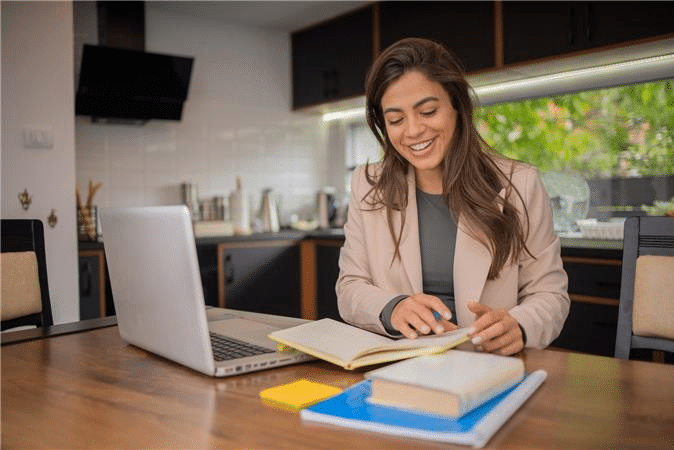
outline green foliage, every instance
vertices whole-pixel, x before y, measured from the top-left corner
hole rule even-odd
[[[495,150],[509,157],[535,165],[543,172],[553,171],[573,173],[586,178],[668,175],[674,173],[674,80],[665,80],[550,97],[492,105],[478,109],[475,118],[479,133]]]

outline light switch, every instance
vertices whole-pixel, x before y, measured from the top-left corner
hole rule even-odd
[[[23,128],[23,147],[29,149],[49,149],[53,148],[54,142],[54,132],[53,127],[47,126],[43,127],[28,126]]]

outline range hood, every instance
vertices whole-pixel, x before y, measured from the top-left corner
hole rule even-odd
[[[102,46],[85,45],[83,49],[81,67],[75,107],[76,114],[91,116],[94,120],[107,119],[117,119],[143,122],[151,119],[180,120],[182,116],[183,105],[187,97],[193,62],[193,58]]]
[[[142,124],[152,119],[178,120],[182,118],[183,105],[187,98],[194,58],[145,51],[145,4],[141,1],[98,1],[97,6],[99,46],[84,44],[75,103],[75,115],[91,116],[93,121]]]

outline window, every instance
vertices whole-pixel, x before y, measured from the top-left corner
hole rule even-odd
[[[630,215],[661,215],[674,208],[674,80],[668,79],[584,91],[495,104],[478,108],[475,112],[476,125],[481,135],[497,152],[538,167],[553,203],[553,215],[557,231],[578,232],[578,226],[573,221],[587,217],[603,221],[618,220]],[[351,172],[357,165],[380,160],[382,150],[363,119],[346,125],[346,185],[348,189]]]
[[[497,104],[480,108],[474,117],[480,134],[497,151],[511,158],[530,163],[538,167],[549,191],[565,190],[554,186],[554,174],[562,174],[556,180],[579,178],[587,181],[589,196],[587,208],[577,207],[576,216],[582,215],[603,220],[637,214],[663,214],[662,208],[674,209],[674,127],[674,100],[673,79],[586,91],[570,94]],[[549,192],[553,201],[553,210],[557,192]],[[567,192],[580,189],[567,186]]]
[[[367,162],[374,162],[379,161],[382,155],[382,149],[378,142],[365,122],[353,122],[348,125],[346,148],[346,164],[347,170],[353,171],[359,165],[365,164]]]
[[[352,172],[358,166],[368,162],[372,163],[380,160],[382,156],[382,149],[379,143],[374,136],[367,124],[362,120],[357,122],[352,122],[347,125],[345,157],[345,165],[347,169],[345,176],[345,184],[347,192],[350,188],[350,180]]]

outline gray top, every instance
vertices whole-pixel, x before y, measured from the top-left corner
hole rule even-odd
[[[429,194],[416,189],[416,196],[418,211],[419,234],[422,270],[423,292],[427,294],[437,296],[448,306],[452,313],[452,322],[456,323],[453,278],[453,266],[457,228],[456,224],[442,195]],[[394,334],[401,334],[393,328],[390,322],[392,312],[397,303],[409,296],[407,295],[400,295],[391,300],[384,308],[379,316],[387,332]]]

